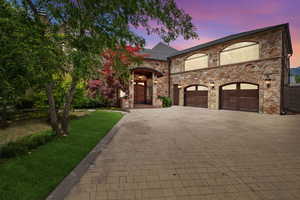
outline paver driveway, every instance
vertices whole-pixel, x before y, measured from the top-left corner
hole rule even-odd
[[[76,185],[66,199],[96,200],[119,199],[142,200],[146,199],[165,200],[209,199],[232,200],[276,199],[281,200],[300,199],[300,115],[288,116],[265,115],[255,113],[228,111],[217,111],[198,108],[184,107],[174,107],[165,109],[146,109],[134,110],[125,117],[122,127],[109,145],[81,179],[80,183]]]

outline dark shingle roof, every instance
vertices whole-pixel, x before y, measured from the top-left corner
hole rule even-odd
[[[151,49],[144,49],[140,52],[143,54],[144,54],[148,55],[145,57],[149,59],[161,60],[166,61],[169,56],[177,52],[177,50],[161,42],[160,42]]]
[[[286,24],[282,24],[274,26],[271,26],[253,30],[240,33],[227,36],[213,41],[202,44],[186,49],[179,51],[176,52],[169,56],[170,57],[171,57],[183,54],[194,51],[202,49],[218,44],[226,42],[232,40],[242,37],[251,35],[257,33],[274,29],[282,27],[286,29],[287,31],[288,43],[288,52],[291,53],[293,52],[291,42],[289,30],[289,25],[287,22]]]

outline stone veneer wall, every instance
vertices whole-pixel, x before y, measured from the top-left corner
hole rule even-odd
[[[169,76],[168,65],[167,61],[146,60],[144,60],[143,64],[142,64],[139,66],[146,67],[147,67],[155,69],[163,73],[163,76],[159,78],[157,78],[158,83],[156,84],[157,88],[157,95],[160,96],[168,96],[168,84]]]
[[[193,84],[200,84],[209,86],[209,81],[214,81],[215,85],[215,89],[209,88],[208,97],[208,107],[211,109],[219,109],[219,89],[222,85],[233,82],[245,82],[254,83],[259,85],[259,111],[264,113],[275,114],[280,114],[281,84],[281,73],[282,65],[281,61],[282,51],[282,30],[276,30],[257,34],[253,36],[244,38],[213,46],[204,50],[199,50],[175,57],[171,59],[171,97],[174,95],[172,94],[173,88],[173,84],[178,84],[182,85],[180,92],[180,98],[179,103],[183,106],[183,102],[184,94],[183,96],[184,87]],[[259,42],[260,48],[260,59],[255,61],[219,66],[219,52],[226,47],[232,44],[243,41],[250,41]],[[196,53],[205,53],[209,55],[208,68],[197,70],[184,72],[184,59]],[[264,82],[267,74],[271,74],[270,77],[272,79],[270,88],[267,88]]]

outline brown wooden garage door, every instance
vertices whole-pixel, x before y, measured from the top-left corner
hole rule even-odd
[[[248,83],[235,83],[227,85],[221,87],[220,90],[220,108],[222,109],[247,111],[258,112],[259,108],[259,90],[257,85]]]
[[[207,87],[199,85],[194,85],[186,88],[185,87],[184,100],[184,105],[187,106],[191,106],[207,108],[208,106],[208,92]]]

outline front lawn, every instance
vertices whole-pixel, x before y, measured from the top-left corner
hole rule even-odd
[[[11,159],[0,164],[0,200],[43,200],[63,179],[87,154],[106,134],[121,118],[123,114],[116,112],[97,111],[92,113],[89,115],[77,120],[71,121],[70,136],[56,139],[42,146],[35,150],[30,154]]]

